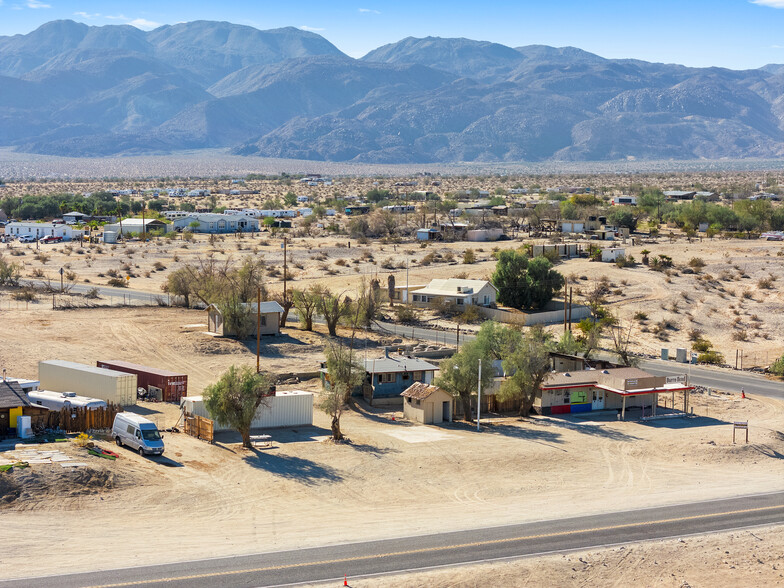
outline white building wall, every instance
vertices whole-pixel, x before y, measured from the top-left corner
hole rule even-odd
[[[6,225],[4,234],[16,236],[31,236],[37,239],[48,236],[62,237],[64,241],[68,241],[86,234],[86,231],[79,229],[75,229],[70,226],[62,224],[27,222],[13,222]]]

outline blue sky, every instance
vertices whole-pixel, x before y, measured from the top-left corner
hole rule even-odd
[[[87,1],[59,0],[0,0],[0,35],[27,33],[49,20],[71,19],[93,25],[131,24],[143,29],[190,20],[223,20],[264,29],[291,25],[321,34],[347,54],[357,57],[376,47],[411,36],[465,37],[516,46],[535,44],[578,47],[610,58],[627,57],[694,66],[719,66],[735,68],[756,68],[768,63],[784,63],[784,0],[604,0],[496,1],[484,2],[470,1],[354,0],[269,2],[265,0],[157,0]]]

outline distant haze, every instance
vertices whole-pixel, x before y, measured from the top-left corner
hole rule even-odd
[[[784,153],[784,65],[751,70],[703,69],[625,59],[606,59],[574,47],[557,48],[541,45],[513,47],[467,39],[409,38],[377,48],[358,60],[347,56],[320,35],[293,27],[263,31],[223,22],[200,21],[161,27],[148,32],[128,25],[93,27],[67,20],[49,22],[29,34],[0,38],[0,145],[23,152],[76,157],[139,154],[165,154],[183,150],[220,149],[239,155],[318,161],[390,164],[619,161],[778,158]]]

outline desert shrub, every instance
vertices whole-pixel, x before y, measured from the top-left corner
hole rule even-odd
[[[692,343],[692,349],[695,351],[704,353],[709,351],[713,347],[711,342],[709,340],[700,338],[696,340]]]
[[[66,271],[64,275],[65,279],[70,282],[76,281],[77,277],[76,273],[72,271]]]
[[[770,276],[765,278],[760,278],[757,283],[757,287],[760,289],[771,289],[773,286],[773,281]]]
[[[463,254],[463,264],[472,264],[476,262],[476,257],[475,253],[473,249],[466,249]]]
[[[153,265],[154,270],[158,271],[162,271],[166,269],[165,265],[160,261],[156,261]]]
[[[484,319],[477,307],[474,305],[468,305],[460,316],[459,318],[461,323],[475,323],[482,322]]]
[[[420,262],[420,265],[426,266],[431,264],[432,263],[436,260],[436,256],[435,252],[430,252],[424,256]]]
[[[693,328],[695,329],[690,329],[688,333],[689,339],[691,341],[696,341],[702,339],[703,332],[699,329]]]
[[[43,269],[39,268],[34,268],[31,273],[33,277],[39,278],[43,278],[45,275]]]
[[[417,313],[413,306],[405,305],[400,305],[395,307],[397,321],[403,324],[409,324],[417,322]]]
[[[751,291],[749,290],[744,290],[741,295],[743,299],[753,299],[753,295]]]
[[[648,320],[648,314],[642,311],[639,311],[634,314],[634,319],[640,322],[642,322]]]
[[[633,256],[619,255],[615,261],[616,266],[620,268],[633,267],[637,264]]]
[[[100,294],[98,288],[94,287],[84,294],[84,297],[90,299],[95,299],[100,298]]]
[[[347,265],[347,261],[345,259],[341,258],[336,260],[335,260],[334,264],[338,266],[344,267]]]
[[[702,258],[696,257],[692,257],[688,263],[689,267],[695,270],[699,270],[705,267],[706,263]]]
[[[723,355],[719,352],[714,350],[710,350],[705,352],[698,355],[697,360],[699,363],[719,365],[724,364],[724,359]]]
[[[745,329],[742,329],[735,331],[732,336],[733,341],[747,341],[748,339],[748,333]]]
[[[443,255],[443,261],[447,263],[450,263],[454,261],[454,253],[450,250]]]
[[[784,376],[784,355],[780,357],[770,366],[769,371],[775,375]]]
[[[107,285],[114,287],[123,288],[127,287],[127,281],[120,277],[113,277],[108,280]]]

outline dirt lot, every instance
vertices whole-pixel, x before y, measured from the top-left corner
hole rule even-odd
[[[441,427],[416,426],[399,419],[401,415],[360,408],[344,415],[343,429],[353,443],[336,445],[327,441],[328,418],[316,411],[314,427],[273,432],[273,448],[246,452],[237,447],[235,436],[225,435],[213,446],[180,434],[165,434],[167,450],[163,459],[142,458],[124,449],[118,461],[102,465],[118,476],[112,486],[92,488],[88,493],[63,491],[62,479],[55,486],[61,490],[54,499],[46,472],[57,465],[32,466],[42,477],[30,481],[27,473],[3,474],[18,483],[34,484],[24,495],[1,506],[5,531],[18,539],[3,548],[0,564],[22,576],[33,557],[37,573],[60,572],[281,549],[518,522],[539,519],[557,504],[560,517],[782,489],[784,435],[781,431],[784,403],[768,399],[697,395],[692,401],[699,418],[646,423],[539,418],[525,424],[512,418],[489,419],[481,434],[461,422]],[[113,546],[111,560],[98,561],[90,550],[51,550],[52,530],[68,529],[98,545]],[[136,409],[168,427],[177,417],[176,407],[147,404]],[[752,423],[750,445],[732,445],[730,421],[746,418]],[[145,535],[146,541],[128,545],[127,534]],[[409,496],[417,496],[423,507],[412,511]],[[300,386],[317,391],[317,380]],[[123,526],[114,524],[121,515]]]
[[[782,260],[784,246],[773,242],[716,239],[691,242],[681,239],[671,242],[664,238],[625,248],[639,263],[644,249],[651,251],[650,256],[670,255],[675,267],[665,273],[642,266],[620,269],[613,264],[574,259],[558,264],[558,270],[568,278],[577,302],[581,301],[605,278],[608,306],[624,326],[632,325],[631,347],[635,352],[659,355],[661,347],[691,347],[690,335],[699,331],[732,364],[737,350],[743,351],[744,367],[767,366],[784,352],[784,316],[779,312],[784,302]],[[162,240],[86,248],[70,245],[49,245],[36,252],[35,246],[10,243],[0,247],[0,251],[14,261],[24,263],[24,277],[50,280],[59,287],[59,267],[76,274],[76,283],[106,284],[111,274],[132,275],[129,287],[149,293],[154,305],[169,272],[187,263],[196,263],[208,257],[234,264],[247,255],[262,256],[268,265],[267,285],[270,291],[282,291],[282,254],[280,239],[265,234],[258,238],[224,236],[211,243],[203,235],[190,242]],[[424,285],[434,278],[463,276],[488,280],[495,268],[494,248],[520,248],[526,240],[487,243],[405,244],[372,242],[364,246],[351,239],[322,236],[292,238],[289,242],[288,288],[303,288],[317,282],[338,291],[351,291],[363,279],[378,278],[383,287],[391,274],[398,285]],[[0,309],[37,309],[52,304],[44,295],[30,305],[13,299],[13,292],[0,292]],[[76,296],[76,304],[117,304],[120,298],[88,300]],[[462,264],[462,255],[468,249],[475,251],[477,263]],[[687,264],[696,257],[705,265],[694,272]],[[451,324],[428,315],[421,317],[430,324]]]

